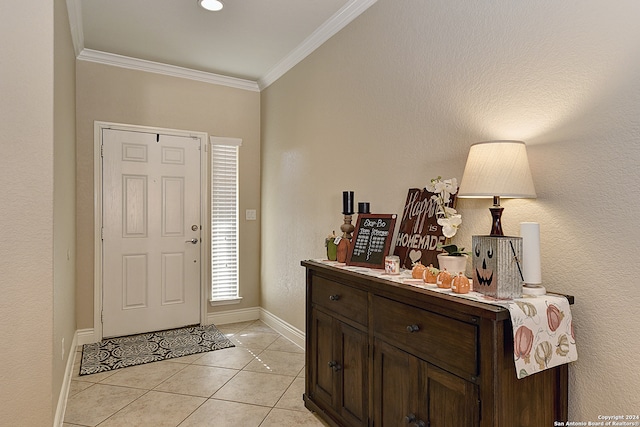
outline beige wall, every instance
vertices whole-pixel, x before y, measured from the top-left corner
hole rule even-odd
[[[76,329],[75,302],[75,141],[75,54],[71,38],[67,9],[65,0],[55,0],[54,57],[54,206],[53,214],[54,222],[53,260],[54,280],[53,309],[53,404],[55,409],[63,383],[67,360],[70,353],[75,354],[75,349],[71,349]]]
[[[0,424],[16,426],[44,426],[52,424],[52,359],[54,268],[53,258],[54,206],[54,125],[53,117],[54,85],[53,39],[54,35],[54,8],[52,2],[4,2],[0,7],[0,91],[0,215],[0,338],[2,345],[0,355]]]
[[[240,292],[243,299],[239,305],[215,307],[216,311],[260,306],[259,281],[259,221],[244,221],[244,209],[258,208],[260,203],[260,93],[221,86],[83,61],[78,61],[76,69],[77,111],[77,282],[76,300],[78,329],[93,328],[94,252],[94,181],[94,121],[99,121],[193,131],[206,132],[210,135],[243,138],[243,144],[240,150],[240,255]],[[215,308],[209,307],[211,313]]]
[[[304,273],[299,260],[324,257],[323,237],[341,225],[341,190],[354,190],[357,201],[370,201],[373,213],[400,213],[409,187],[423,186],[432,176],[461,177],[470,143],[493,139],[518,139],[526,141],[538,199],[505,201],[504,227],[507,234],[517,234],[521,220],[541,223],[543,279],[548,288],[576,296],[573,310],[580,359],[570,367],[570,420],[597,421],[599,415],[636,413],[640,405],[640,371],[634,363],[640,351],[640,306],[638,249],[640,202],[640,28],[635,20],[640,14],[640,3],[634,1],[536,2],[446,0],[402,2],[379,0],[373,7],[262,93],[262,307],[300,329],[304,329]],[[486,234],[490,229],[489,201],[464,200],[457,204],[465,222],[454,242],[469,247],[472,234]]]

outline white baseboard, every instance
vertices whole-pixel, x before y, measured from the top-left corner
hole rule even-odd
[[[77,331],[74,335],[73,341],[67,356],[67,360],[64,377],[60,392],[57,406],[53,426],[56,427],[62,427],[63,425],[66,408],[66,405],[70,388],[76,354],[76,349],[78,345],[78,334]]]
[[[76,331],[77,345],[83,345],[93,343],[95,343],[99,341],[95,335],[94,328],[89,328]]]
[[[305,348],[305,333],[289,324],[261,307],[254,307],[245,309],[231,310],[215,313],[209,313],[207,317],[207,324],[221,325],[256,320],[261,320],[270,327],[288,339],[301,348]]]
[[[254,308],[249,308],[209,313],[207,315],[207,324],[219,325],[249,321],[260,320],[260,307],[252,307]]]
[[[250,321],[261,320],[266,324],[293,342],[300,347],[304,348],[305,333],[294,327],[261,307],[253,307],[249,308],[209,313],[207,315],[207,324],[211,324],[220,325]],[[76,331],[77,345],[81,345],[93,343],[100,341],[95,336],[93,327]]]
[[[303,349],[305,348],[305,333],[286,322],[264,309],[260,308],[260,320],[291,341],[299,347]]]

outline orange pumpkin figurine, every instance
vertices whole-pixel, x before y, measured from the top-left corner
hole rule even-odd
[[[468,278],[461,272],[453,279],[451,286],[452,290],[456,293],[461,294],[467,294],[470,290],[470,283]]]
[[[436,284],[437,279],[437,275],[440,271],[431,264],[424,271],[424,275],[423,279],[425,283],[430,284]]]
[[[418,262],[413,266],[412,271],[412,278],[417,279],[423,279],[424,275],[424,271],[428,268],[419,262]]]
[[[440,288],[451,288],[452,277],[450,273],[445,268],[439,272],[436,279],[436,285]]]

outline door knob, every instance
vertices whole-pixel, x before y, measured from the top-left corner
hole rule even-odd
[[[197,238],[193,238],[189,240],[184,241],[187,243],[197,244],[199,240]]]

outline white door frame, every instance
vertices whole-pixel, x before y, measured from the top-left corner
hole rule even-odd
[[[203,132],[188,131],[154,127],[140,126],[98,121],[94,121],[94,128],[94,313],[93,342],[98,342],[102,340],[103,336],[102,309],[103,283],[102,279],[103,265],[102,224],[103,224],[102,205],[103,196],[102,192],[103,182],[102,158],[101,154],[102,136],[102,129],[109,129],[152,133],[156,133],[200,139],[201,144],[201,212],[202,238],[200,248],[201,264],[200,323],[205,326],[207,320],[208,278],[209,264],[208,257],[210,245],[210,214],[207,209],[208,203],[209,181],[208,154],[208,134]]]

